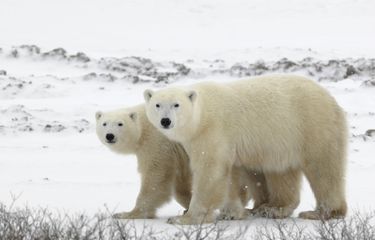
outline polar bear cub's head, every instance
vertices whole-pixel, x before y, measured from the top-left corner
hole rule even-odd
[[[151,90],[146,90],[144,93],[144,98],[146,102],[146,111],[149,121],[164,134],[171,139],[179,141],[179,134],[191,128],[194,121],[195,106],[197,95],[196,91],[176,88],[170,88],[154,92]]]
[[[96,131],[98,136],[102,143],[112,150],[119,153],[134,153],[139,139],[141,134],[141,129],[137,120],[137,112],[132,112],[126,109],[122,109],[114,111],[106,112],[102,112],[100,111],[96,113]]]

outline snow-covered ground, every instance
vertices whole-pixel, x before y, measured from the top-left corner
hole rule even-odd
[[[346,111],[350,125],[350,138],[347,185],[347,193],[350,211],[375,209],[375,189],[372,185],[375,171],[375,134],[368,130],[375,129],[375,46],[375,1],[369,0],[291,1],[199,0],[160,0],[156,1],[136,0],[123,1],[117,0],[48,1],[44,0],[25,1],[1,0],[0,8],[0,202],[8,204],[16,197],[16,206],[41,206],[61,211],[94,213],[99,209],[129,211],[134,205],[140,183],[134,156],[122,156],[111,152],[100,143],[95,134],[94,115],[97,110],[108,110],[141,103],[144,89],[177,85],[209,80],[223,82],[248,76],[280,72],[297,73],[313,78],[330,91]],[[173,201],[158,211],[159,220],[148,221],[164,227],[165,218],[182,213],[183,209]],[[301,204],[295,213],[312,208],[315,202],[309,187],[306,183],[302,192]],[[250,219],[248,223],[258,223],[260,219]]]

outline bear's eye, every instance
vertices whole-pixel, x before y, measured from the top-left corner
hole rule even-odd
[[[107,126],[107,123],[103,123],[103,126]]]
[[[179,107],[179,104],[175,104],[174,107],[177,108]]]
[[[118,123],[118,127],[119,125],[120,127],[123,126],[123,123]]]
[[[160,104],[156,104],[156,108],[160,108]]]

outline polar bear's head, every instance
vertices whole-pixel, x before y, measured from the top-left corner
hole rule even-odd
[[[141,128],[139,125],[136,112],[130,112],[125,109],[115,111],[107,112],[100,112],[100,111],[96,113],[96,131],[98,136],[102,143],[108,147],[112,150],[119,153],[134,153],[139,139],[141,134]]]
[[[193,90],[189,90],[176,88],[170,88],[154,92],[151,90],[147,90],[144,92],[144,96],[146,103],[146,111],[149,121],[166,136],[174,140],[179,141],[180,135],[194,125],[194,120],[196,117],[195,104],[197,96],[197,92]]]

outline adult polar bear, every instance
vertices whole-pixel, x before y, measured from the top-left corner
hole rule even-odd
[[[189,156],[193,177],[193,194],[187,214],[170,220],[180,224],[195,224],[204,221],[209,222],[213,220],[213,210],[221,206],[225,197],[224,188],[229,185],[230,168],[235,165],[265,173],[266,181],[269,192],[269,202],[258,209],[260,213],[279,218],[290,216],[299,203],[299,194],[302,172],[307,177],[316,199],[316,210],[299,213],[300,217],[310,219],[326,219],[345,216],[347,209],[345,197],[345,181],[347,130],[345,115],[332,96],[321,87],[312,81],[303,77],[290,75],[274,75],[257,77],[225,84],[205,82],[196,84],[186,88],[173,88],[161,90],[155,93],[150,90],[144,92],[147,116],[154,126],[169,138],[182,143]]]

